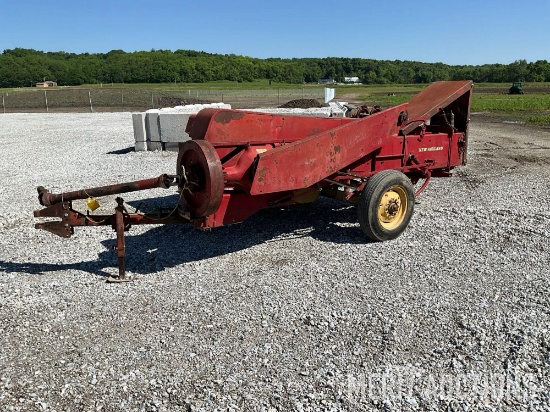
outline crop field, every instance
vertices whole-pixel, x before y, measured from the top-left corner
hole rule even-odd
[[[130,87],[112,87],[79,88],[73,87],[38,90],[34,89],[5,91],[4,95],[0,96],[0,109],[5,113],[32,112],[84,112],[143,111],[149,109],[197,103],[222,102],[229,103],[235,108],[271,107],[281,105],[291,100],[300,99],[317,99],[322,101],[324,97],[324,87],[277,87],[257,89],[244,88],[240,89],[234,88],[221,89],[207,88],[169,88],[136,86]]]
[[[225,102],[238,109],[258,107],[276,107],[296,99],[316,99],[322,102],[324,97],[324,86],[316,84],[296,85],[269,82],[265,80],[252,82],[223,82],[164,84],[97,84],[80,87],[60,87],[53,89],[24,88],[20,89],[0,89],[0,112],[6,113],[29,112],[92,112],[141,111],[153,108],[168,107],[184,104],[215,102]],[[490,116],[516,122],[544,126],[550,125],[550,83],[524,83],[524,95],[508,95],[509,84],[480,83],[475,85],[472,103],[472,112],[483,112]],[[379,105],[383,107],[393,106],[407,101],[427,85],[338,85],[330,86],[336,88],[336,100],[349,102],[356,104]]]
[[[472,99],[472,112],[482,112],[485,116],[512,122],[525,123],[540,126],[550,126],[550,85],[546,83],[524,85],[524,95],[509,95],[507,85],[497,84],[475,84]],[[404,87],[391,88],[389,85],[386,89],[377,88],[367,89],[368,93],[364,91],[359,94],[357,100],[365,102],[370,105],[378,104],[384,107],[397,105],[406,102],[417,92],[422,88],[412,87],[408,90]]]
[[[487,117],[501,118],[506,121],[531,124],[541,126],[550,126],[550,92],[546,94],[539,93],[535,94],[513,95],[490,93],[479,93],[475,90],[472,99],[472,112],[483,112]],[[415,94],[411,93],[406,93],[397,95],[378,95],[374,94],[362,96],[362,100],[371,105],[377,104],[384,107],[397,105],[408,101]]]

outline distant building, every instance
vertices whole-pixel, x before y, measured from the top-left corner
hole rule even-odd
[[[331,78],[321,78],[323,79],[318,79],[318,84],[335,84],[335,80]]]
[[[360,81],[359,77],[344,77],[344,83],[360,83]]]
[[[36,87],[55,87],[57,86],[57,82],[51,81],[46,81],[42,82],[36,83]]]

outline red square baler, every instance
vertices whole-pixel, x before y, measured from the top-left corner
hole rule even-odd
[[[47,207],[34,212],[35,217],[48,219],[35,225],[63,237],[71,237],[76,226],[111,225],[117,233],[117,246],[119,261],[119,280],[125,280],[125,252],[124,231],[137,224],[188,223],[203,229],[241,222],[262,208],[312,202],[321,195],[356,204],[360,227],[367,237],[375,241],[395,239],[405,230],[413,214],[415,197],[424,189],[432,177],[450,176],[454,167],[466,164],[470,107],[473,83],[469,81],[446,81],[433,83],[406,103],[380,111],[358,110],[359,118],[320,118],[223,109],[205,109],[190,118],[186,130],[192,139],[180,144],[175,174],[164,174],[155,178],[58,194],[51,193],[42,187],[38,188],[40,204]],[[181,201],[168,213],[129,213],[119,196],[114,213],[106,215],[86,214],[73,209],[71,201],[160,187],[169,188],[177,185]],[[416,191],[414,187],[421,179],[425,180]]]

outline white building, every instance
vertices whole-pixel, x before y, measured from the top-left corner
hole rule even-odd
[[[360,81],[359,77],[344,77],[344,83],[360,83]]]

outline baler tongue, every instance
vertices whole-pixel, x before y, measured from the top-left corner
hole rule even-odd
[[[170,213],[162,215],[129,214],[124,206],[124,200],[120,197],[116,198],[117,206],[113,215],[87,215],[72,209],[72,201],[102,196],[132,192],[156,188],[168,188],[178,184],[178,176],[163,174],[155,178],[117,184],[57,194],[50,192],[42,186],[37,188],[39,201],[46,208],[34,211],[34,217],[49,219],[35,224],[35,228],[45,230],[62,237],[70,237],[74,232],[74,226],[92,226],[111,225],[117,234],[117,245],[113,248],[117,251],[119,271],[119,278],[109,278],[109,281],[119,282],[128,280],[125,275],[125,244],[124,231],[128,230],[132,224],[159,223],[170,223],[181,222],[182,217],[174,213],[175,209]]]

